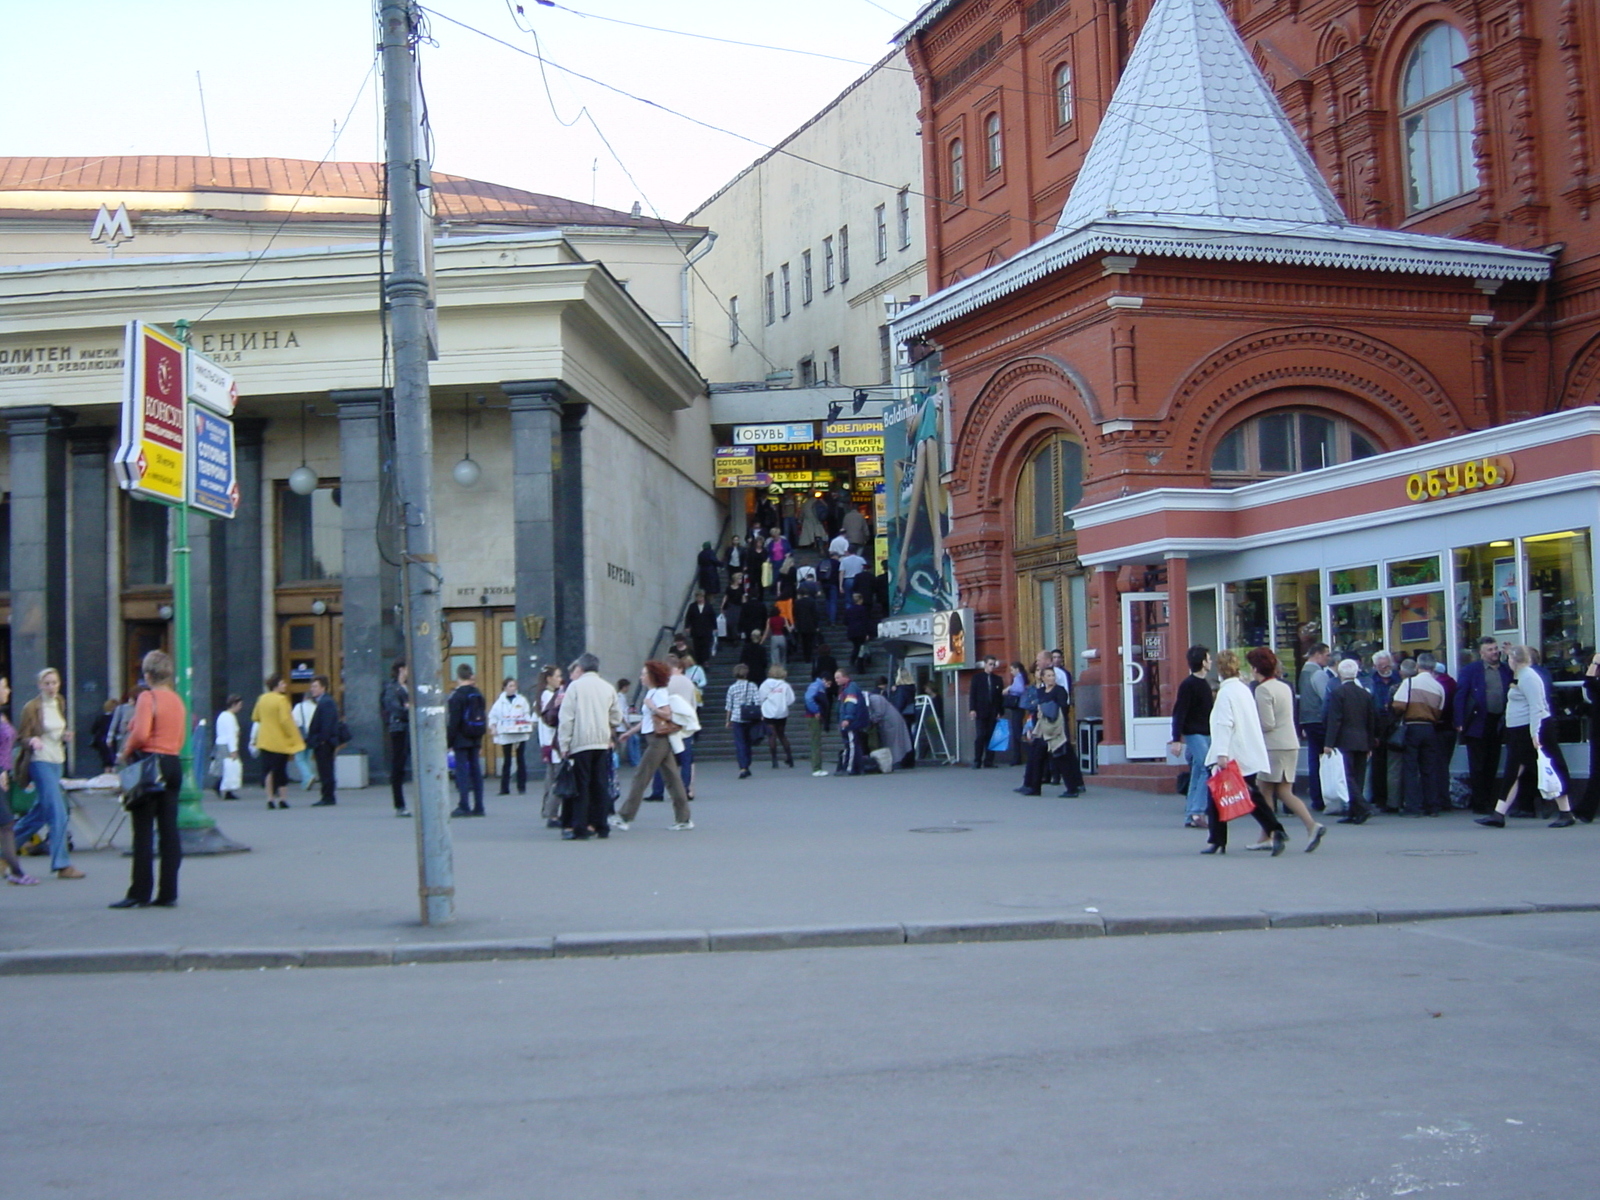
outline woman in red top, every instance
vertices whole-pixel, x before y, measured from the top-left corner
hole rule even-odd
[[[157,756],[164,790],[146,795],[130,806],[133,846],[132,880],[126,898],[111,904],[110,908],[175,907],[182,852],[177,816],[178,798],[182,777],[180,754],[186,737],[188,717],[183,702],[173,689],[174,669],[172,657],[157,649],[144,655],[142,672],[149,689],[138,696],[130,732],[122,749],[121,760],[125,762],[137,757]],[[160,881],[153,900],[153,836],[158,827],[160,843]]]

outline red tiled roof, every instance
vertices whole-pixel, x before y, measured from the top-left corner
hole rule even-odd
[[[212,192],[375,200],[382,199],[383,165],[365,162],[330,162],[269,158],[222,158],[198,156],[123,156],[98,158],[0,157],[0,191],[60,192],[105,191],[196,193]],[[696,228],[497,184],[445,174],[433,175],[435,210],[442,220],[549,226],[591,225],[684,231]]]

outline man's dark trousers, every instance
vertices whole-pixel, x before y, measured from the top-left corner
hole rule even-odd
[[[591,826],[601,838],[609,836],[608,811],[609,751],[604,749],[577,751],[571,757],[577,794],[571,802],[569,818],[563,823],[572,830],[574,838],[580,839],[588,836]]]
[[[335,769],[334,764],[337,748],[333,743],[320,743],[313,747],[313,754],[317,768],[320,787],[320,801],[329,804],[336,804],[335,785]]]
[[[1504,735],[1503,716],[1484,713],[1480,718],[1483,724],[1483,734],[1477,737],[1462,734],[1467,753],[1471,794],[1471,807],[1475,813],[1486,814],[1493,809],[1497,798],[1495,794]]]

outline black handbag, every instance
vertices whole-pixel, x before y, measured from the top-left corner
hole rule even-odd
[[[764,722],[761,703],[746,703],[739,706],[737,721],[743,724],[758,724]]]
[[[553,783],[552,790],[556,798],[563,802],[575,800],[578,794],[578,789],[573,765],[571,759],[564,759],[557,770]]]
[[[131,807],[165,790],[165,783],[162,777],[159,756],[145,755],[130,762],[118,770],[120,788],[124,808]]]

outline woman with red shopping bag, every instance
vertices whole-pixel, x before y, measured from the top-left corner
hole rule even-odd
[[[1238,817],[1248,810],[1271,839],[1273,857],[1282,853],[1285,840],[1284,830],[1253,785],[1254,775],[1271,767],[1255,699],[1247,685],[1239,678],[1240,666],[1237,653],[1224,649],[1214,657],[1221,682],[1210,717],[1211,745],[1205,765],[1214,767],[1207,808],[1209,825],[1208,845],[1203,854],[1226,854],[1228,813]],[[1245,808],[1241,784],[1251,803]]]

